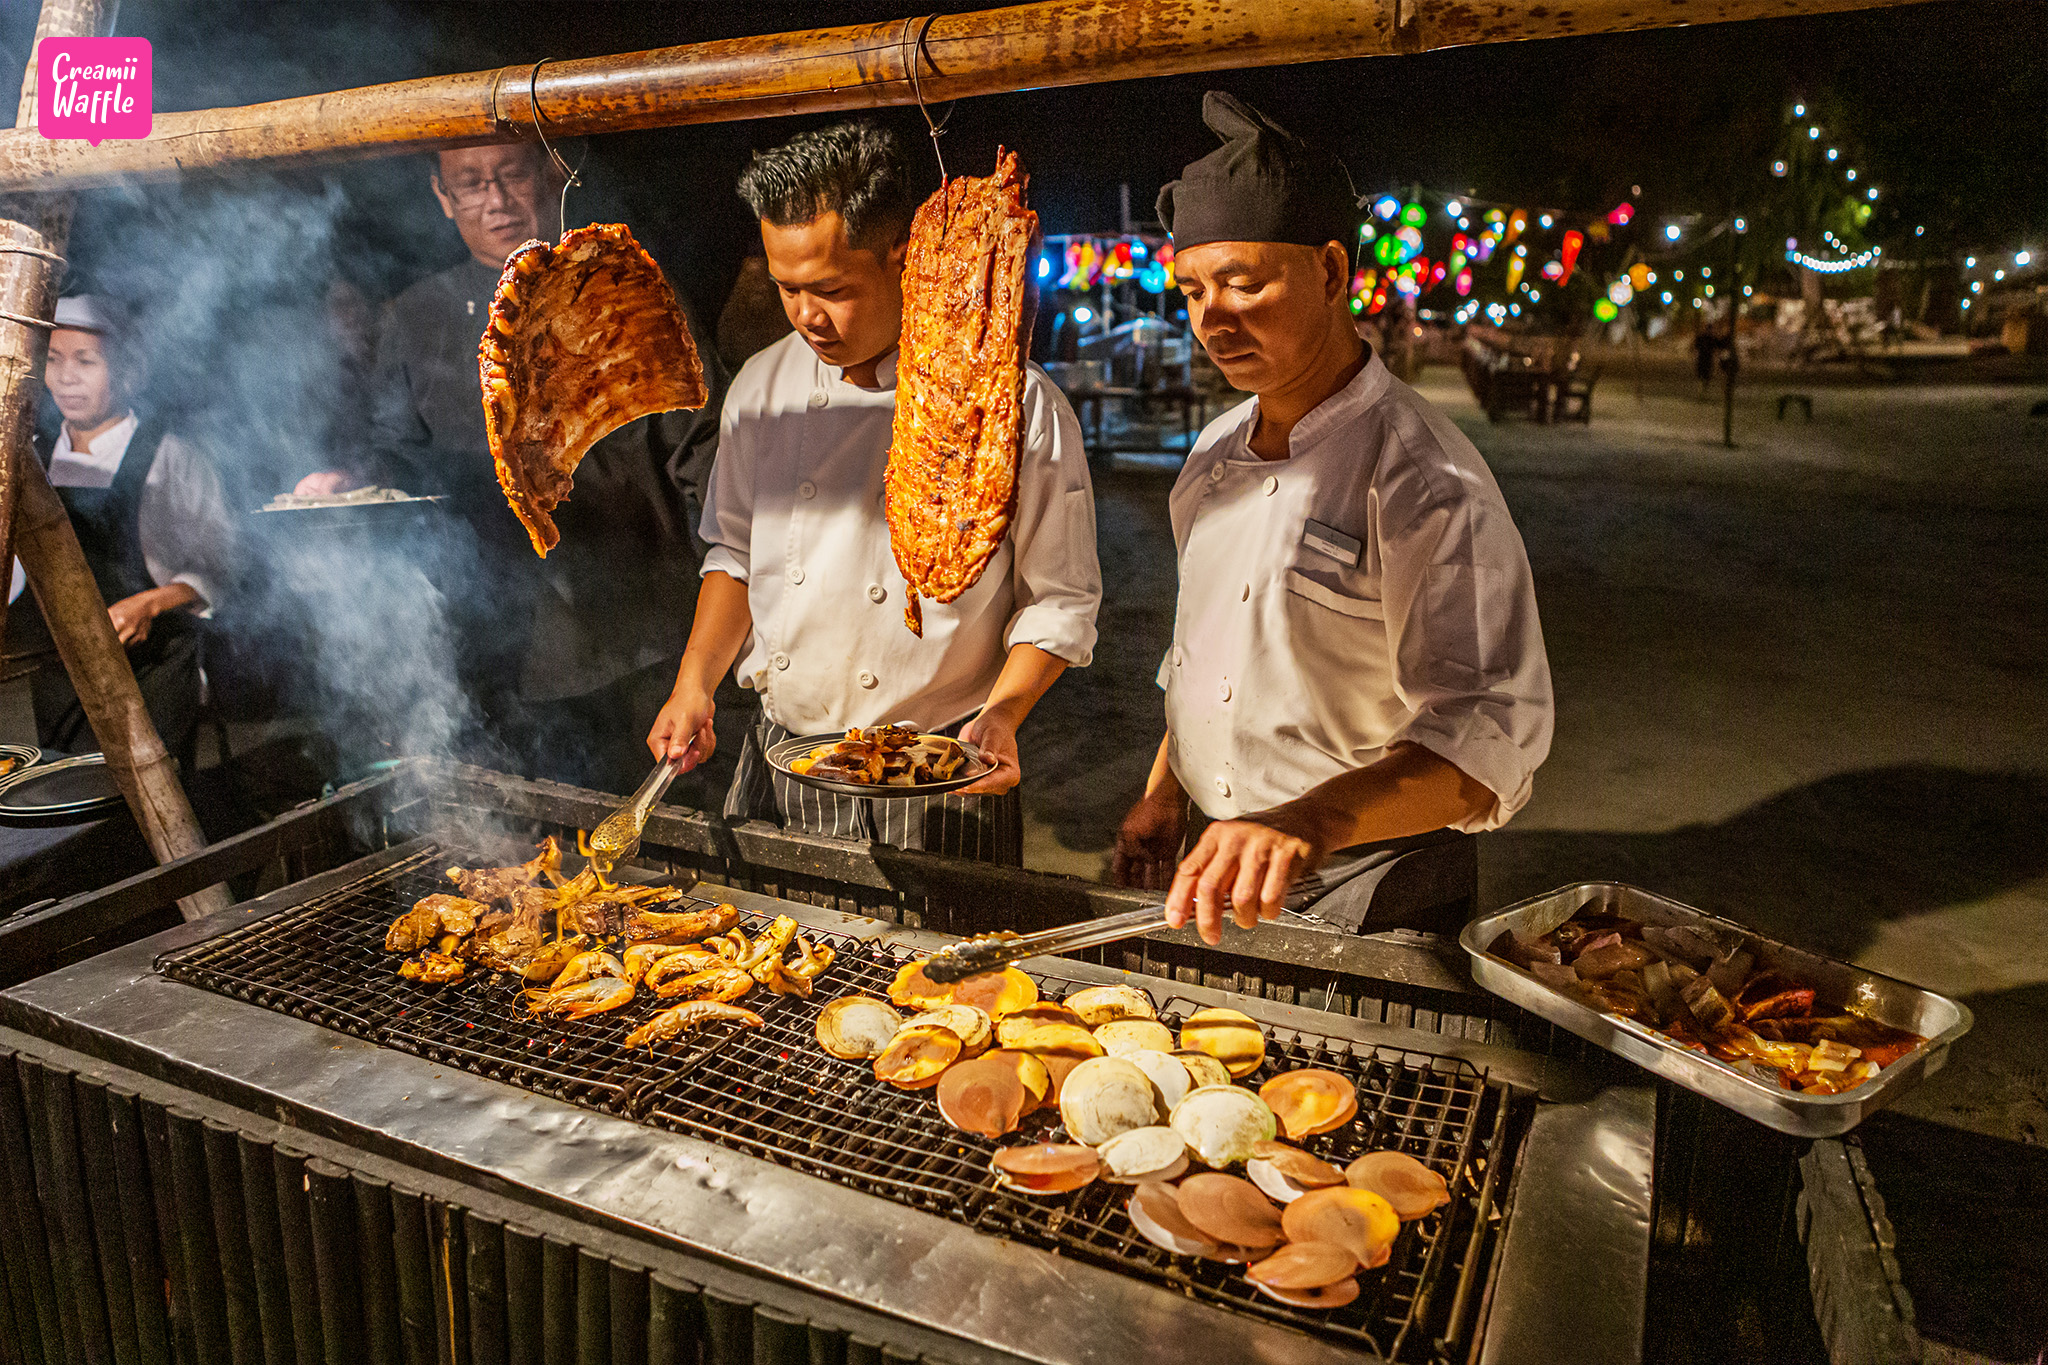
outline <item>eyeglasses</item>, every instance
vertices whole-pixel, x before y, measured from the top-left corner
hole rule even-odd
[[[537,170],[529,167],[503,170],[493,177],[462,180],[454,183],[442,182],[442,189],[459,209],[474,209],[484,204],[493,185],[509,200],[522,198],[530,194],[538,182]]]

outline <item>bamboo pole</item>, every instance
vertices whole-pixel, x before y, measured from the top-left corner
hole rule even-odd
[[[9,543],[24,565],[67,672],[127,803],[159,863],[202,850],[206,841],[147,712],[133,673],[65,510],[31,448],[34,414],[46,329],[24,321],[0,318],[0,565],[8,562]],[[49,320],[62,277],[59,268],[74,210],[69,192],[0,204],[0,248],[0,284],[0,307],[18,318]],[[36,38],[92,35],[111,17],[109,0],[44,0]],[[188,920],[231,906],[232,898],[221,883],[178,902]],[[32,45],[17,120],[17,133],[35,135],[36,63]]]
[[[515,140],[532,134],[536,99],[551,135],[573,135],[916,103],[1037,88],[1351,57],[1414,53],[1448,47],[1872,8],[1921,0],[1675,0],[1652,6],[1637,0],[1504,0],[1478,7],[1458,0],[1048,0],[1013,7],[762,36],[412,80],[234,108],[156,114],[150,138],[87,144],[47,141],[24,129],[0,133],[0,191],[81,189],[209,170],[300,165]]]

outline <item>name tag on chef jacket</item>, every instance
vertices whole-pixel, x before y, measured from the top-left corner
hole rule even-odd
[[[1308,548],[1331,558],[1348,567],[1358,568],[1362,547],[1360,540],[1321,522],[1311,519],[1306,521],[1301,543]]]

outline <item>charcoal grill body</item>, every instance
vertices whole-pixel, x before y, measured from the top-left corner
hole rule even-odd
[[[168,930],[0,994],[0,1171],[0,1345],[19,1360],[357,1360],[1070,1361],[1374,1359],[1375,1351],[1319,1337],[1072,1255],[985,1231],[752,1154],[759,1144],[614,1116],[166,978],[158,959],[293,910],[416,854],[403,845],[304,880],[215,919]],[[1280,1035],[1314,1035],[1482,1076],[1500,1097],[1494,1205],[1505,1232],[1448,1248],[1427,1293],[1458,1298],[1456,1358],[1499,1362],[1638,1359],[1649,1242],[1652,1103],[1646,1086],[1601,1083],[1570,1064],[1516,1049],[1219,991],[1177,972],[1139,980],[1161,1000],[1238,1006]],[[738,893],[743,910],[792,913],[815,931],[883,950],[935,947],[945,936],[859,915]],[[565,819],[515,807],[499,820],[587,825],[596,798],[522,784],[513,793],[534,806],[581,802]],[[1034,964],[1074,984],[1131,980],[1113,967],[1067,961]],[[472,808],[414,787],[410,817],[444,819]],[[1409,1341],[1400,1359],[1451,1358],[1428,1343]]]

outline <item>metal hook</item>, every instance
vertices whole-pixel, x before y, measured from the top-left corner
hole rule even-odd
[[[535,130],[546,155],[563,175],[564,180],[558,213],[558,237],[566,233],[566,208],[569,189],[580,185],[580,161],[573,169],[548,141],[542,124],[546,117],[537,97],[537,79],[539,71],[549,58],[545,58],[535,62],[529,77],[529,100],[534,119]]]
[[[926,16],[920,21],[908,18],[904,20],[903,35],[899,42],[905,67],[909,75],[920,112],[926,122],[941,174],[942,186],[949,180],[939,143],[940,138],[958,101],[950,102],[943,117],[934,123],[921,90],[921,59],[930,60],[926,42],[929,30],[939,16],[935,13]],[[910,30],[913,24],[919,25],[914,40]]]

